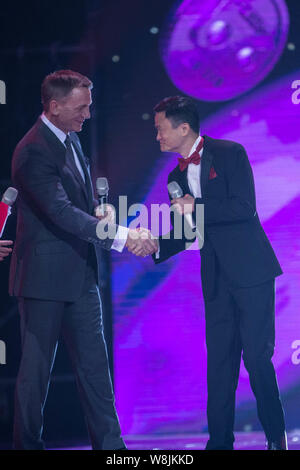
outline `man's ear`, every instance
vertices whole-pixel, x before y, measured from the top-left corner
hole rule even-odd
[[[188,135],[188,134],[190,131],[190,125],[187,123],[183,123],[182,122],[181,127],[182,136],[184,136]]]
[[[49,104],[49,113],[56,116],[59,114],[59,103],[55,100],[51,100]]]

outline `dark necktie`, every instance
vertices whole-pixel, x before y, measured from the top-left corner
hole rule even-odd
[[[180,170],[183,171],[185,170],[187,166],[191,163],[193,163],[196,165],[200,164],[201,159],[200,154],[201,149],[202,149],[204,144],[204,140],[202,136],[201,139],[196,149],[190,157],[186,158],[181,158],[183,157],[178,158],[179,166]]]
[[[70,136],[68,134],[64,142],[66,146],[66,157],[67,159],[70,163],[72,167],[78,175],[82,178],[82,179],[84,183],[85,178],[82,175],[77,165],[76,164],[72,147],[71,142]],[[84,170],[81,165],[82,172],[83,171],[84,173]]]
[[[85,157],[81,154],[79,149],[77,145],[73,143],[76,154],[81,165],[82,170],[84,174],[83,178],[76,164],[72,147],[71,142],[70,136],[68,134],[65,140],[66,150],[66,159],[72,167],[74,171],[78,176],[82,182],[86,192],[90,206],[90,211],[94,212],[93,211],[93,191],[89,169],[86,162],[84,160]]]

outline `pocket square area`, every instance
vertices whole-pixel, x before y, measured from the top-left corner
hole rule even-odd
[[[217,177],[217,174],[214,168],[213,167],[210,169],[209,178],[209,179],[213,179]]]

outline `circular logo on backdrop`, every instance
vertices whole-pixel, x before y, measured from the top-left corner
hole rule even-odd
[[[221,101],[231,99],[251,89],[271,71],[278,60],[286,42],[289,25],[289,15],[284,0],[184,0],[170,16],[161,37],[161,54],[167,73],[175,85],[186,94],[205,101]]]

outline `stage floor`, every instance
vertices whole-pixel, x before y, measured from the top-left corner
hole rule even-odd
[[[208,438],[208,434],[176,435],[152,435],[124,436],[124,440],[129,450],[204,450]],[[248,433],[238,432],[235,435],[235,450],[264,450],[265,446],[265,438],[263,433],[259,432],[252,432]],[[91,450],[90,446],[83,443],[72,443],[72,445],[57,445],[49,447],[49,450]],[[288,442],[289,450],[300,450],[300,429],[288,433]]]

